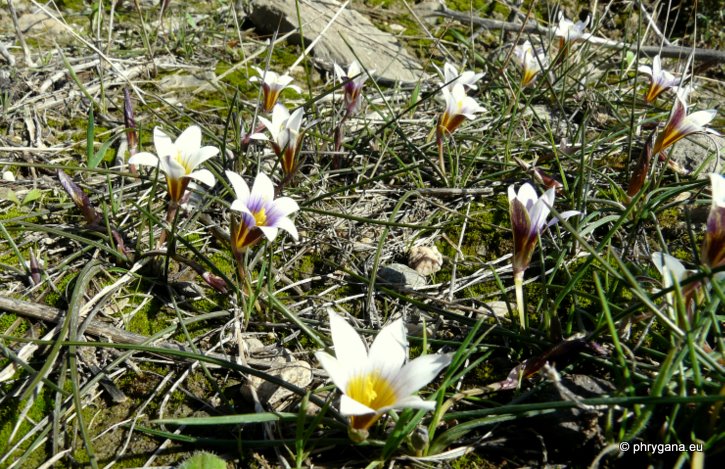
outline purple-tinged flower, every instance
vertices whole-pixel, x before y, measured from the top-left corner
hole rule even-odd
[[[650,76],[651,82],[649,87],[645,95],[645,101],[649,103],[653,102],[661,93],[668,89],[679,85],[681,80],[669,72],[661,68],[661,62],[660,55],[656,55],[653,59],[652,67],[646,65],[642,65],[637,68],[639,72]]]
[[[137,152],[138,146],[138,137],[132,102],[128,88],[124,88],[124,118],[126,137],[129,153],[132,157]]]
[[[521,86],[525,87],[532,83],[537,74],[541,71],[542,67],[548,66],[548,60],[543,50],[534,48],[528,40],[521,45],[517,45],[514,49],[513,54],[522,70]]]
[[[289,177],[296,171],[298,164],[298,155],[301,148],[301,144],[304,136],[304,132],[300,130],[305,111],[302,107],[298,108],[290,115],[289,111],[281,104],[277,104],[274,108],[271,121],[261,116],[259,118],[262,123],[270,133],[272,137],[271,144],[275,153],[280,159],[281,164],[284,174]]]
[[[231,233],[231,244],[234,255],[239,259],[245,250],[259,241],[263,236],[271,241],[276,238],[280,229],[287,231],[294,239],[298,240],[298,231],[289,216],[300,208],[295,201],[288,197],[274,198],[275,191],[273,183],[264,173],[259,173],[256,177],[251,192],[247,184],[239,174],[231,171],[225,172],[236,194],[236,198],[230,208],[242,215],[238,221],[233,218]]]
[[[399,319],[384,327],[377,336],[369,350],[360,336],[343,318],[331,311],[329,317],[331,334],[336,358],[323,351],[316,352],[317,358],[329,375],[331,380],[343,393],[340,404],[340,414],[350,416],[350,427],[359,435],[367,436],[365,432],[388,410],[409,408],[435,410],[436,401],[426,401],[413,394],[433,380],[443,368],[449,365],[452,357],[448,354],[435,354],[420,356],[407,363],[408,347],[403,320]]]
[[[545,228],[554,224],[560,219],[566,219],[580,212],[574,211],[567,211],[562,213],[556,218],[547,223],[549,213],[554,204],[555,188],[548,189],[541,197],[537,196],[536,191],[532,185],[525,183],[519,190],[517,194],[512,184],[508,189],[508,194],[511,223],[514,243],[512,265],[517,297],[517,301],[522,328],[526,327],[525,322],[523,304],[523,276],[530,263],[540,234]]]
[[[582,40],[585,36],[584,30],[585,30],[590,20],[590,16],[583,21],[578,21],[575,23],[565,17],[560,12],[558,24],[554,32],[554,36],[559,38],[559,42],[560,48],[563,48],[569,44]]]
[[[147,152],[140,152],[132,156],[129,160],[129,164],[145,165],[159,168],[166,176],[168,190],[172,204],[178,204],[181,200],[191,179],[195,179],[210,187],[214,186],[216,181],[212,173],[206,169],[196,170],[199,165],[218,154],[219,148],[212,146],[201,146],[201,129],[195,125],[191,125],[174,141],[157,126],[154,130],[154,144],[158,156]]]
[[[286,88],[294,89],[297,93],[301,93],[301,88],[296,85],[292,85],[293,78],[287,74],[281,75],[271,71],[265,71],[258,67],[253,66],[259,75],[258,77],[251,77],[249,81],[254,82],[262,81],[262,85],[264,98],[262,108],[264,112],[268,113],[273,110],[280,94]]]
[[[707,227],[701,251],[702,262],[712,269],[725,265],[725,177],[719,174],[711,173],[710,175],[712,190],[712,202],[707,221]]]
[[[439,155],[439,165],[441,173],[445,176],[445,166],[443,154],[443,149],[444,137],[453,133],[461,124],[465,118],[474,119],[476,113],[486,111],[474,98],[467,96],[463,83],[458,83],[451,89],[445,87],[441,89],[446,105],[446,109],[439,119],[436,128],[436,138]]]
[[[372,70],[367,73],[363,72],[357,61],[353,61],[349,66],[346,73],[338,64],[334,65],[335,74],[338,79],[344,83],[344,97],[346,109],[346,115],[350,116],[354,115],[358,112],[361,105],[362,97],[361,91],[370,74],[371,75],[375,72]]]
[[[459,74],[457,68],[453,65],[449,63],[444,63],[444,77],[445,83],[443,84],[450,92],[458,84],[463,85],[465,92],[469,89],[477,89],[475,83],[483,77],[483,73],[476,73],[470,70],[464,71]]]
[[[676,99],[669,118],[663,130],[657,137],[653,150],[653,154],[658,154],[686,136],[696,133],[703,132],[718,134],[717,132],[705,126],[712,121],[718,112],[714,109],[699,111],[687,115],[687,106],[684,100],[685,92],[678,92]]]

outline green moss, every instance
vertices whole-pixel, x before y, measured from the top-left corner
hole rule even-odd
[[[21,423],[12,441],[10,437],[14,430],[21,412],[25,408],[26,402],[19,403],[14,399],[16,405],[3,405],[0,409],[0,454],[5,454],[34,426],[29,421],[38,422],[51,412],[54,404],[53,397],[53,391],[43,388],[33,402],[28,411],[27,418]],[[45,461],[47,456],[41,445],[25,462],[24,467],[37,467]],[[32,437],[23,442],[20,446],[14,453],[16,457],[24,453],[33,441]],[[7,395],[11,390],[4,386],[3,394]]]
[[[165,315],[161,313],[161,303],[155,299],[153,299],[145,304],[142,308],[137,311],[128,323],[128,331],[144,335],[150,336],[162,330],[168,326]]]
[[[64,275],[55,285],[55,289],[46,295],[44,299],[46,305],[58,308],[61,308],[65,306],[72,293],[72,289],[69,288],[71,282],[77,277],[78,273],[77,272]]]
[[[13,222],[18,221],[22,221],[30,223],[38,223],[38,217],[29,213],[30,208],[26,206],[19,207],[15,206],[4,212],[0,213],[0,221],[4,222],[6,227],[11,226]],[[4,190],[0,195],[4,197]]]

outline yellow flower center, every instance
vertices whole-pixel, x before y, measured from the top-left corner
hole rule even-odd
[[[184,172],[187,174],[191,174],[192,167],[191,169],[184,158],[184,154],[179,150],[176,150],[176,162],[180,164],[180,165],[184,167]]]
[[[384,407],[393,405],[398,400],[392,387],[388,381],[376,371],[368,373],[356,376],[349,381],[347,386],[346,393],[352,399],[372,409],[377,410]]]
[[[256,226],[265,226],[267,217],[266,214],[266,209],[262,207],[259,211],[254,214],[254,218],[255,220]]]

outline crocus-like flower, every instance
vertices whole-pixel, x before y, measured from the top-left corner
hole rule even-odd
[[[707,222],[707,226],[701,254],[703,263],[713,269],[725,264],[725,177],[719,174],[711,173],[710,175],[712,190],[712,202]]]
[[[383,414],[390,409],[411,408],[433,410],[437,404],[433,401],[426,401],[412,394],[433,380],[441,370],[451,362],[451,356],[447,354],[432,354],[419,357],[407,363],[408,350],[404,325],[402,319],[397,320],[382,329],[368,351],[364,342],[352,327],[341,317],[330,311],[330,326],[336,357],[321,351],[316,353],[317,358],[327,372],[334,383],[343,393],[340,404],[340,414],[350,416],[350,425],[353,430],[365,431]]]
[[[676,284],[680,285],[686,280],[690,273],[678,259],[668,254],[661,252],[653,252],[651,257],[652,261],[662,276],[664,289],[672,288]],[[700,282],[690,282],[682,286],[682,293],[687,314],[691,317],[693,312],[697,293],[700,286]],[[675,295],[673,291],[666,295],[667,304],[673,309],[675,302]]]
[[[578,21],[575,23],[560,14],[559,18],[559,22],[555,30],[554,35],[559,38],[559,44],[561,49],[566,45],[583,39],[585,35],[584,31],[589,23],[590,19],[588,16],[585,21]]]
[[[293,78],[287,74],[280,75],[272,71],[265,71],[258,67],[252,67],[258,72],[259,76],[250,78],[250,82],[254,82],[261,81],[263,89],[264,99],[262,107],[264,112],[271,112],[275,106],[281,91],[286,88],[290,88],[301,94],[301,88],[296,85],[292,85]]]
[[[518,195],[512,184],[508,189],[508,197],[514,244],[512,265],[517,297],[517,302],[522,328],[526,327],[523,306],[523,276],[531,261],[538,238],[543,229],[557,222],[557,217],[547,224],[547,218],[554,203],[555,195],[554,187],[548,190],[539,198],[534,187],[527,183],[519,189]],[[560,214],[558,218],[565,219],[580,212],[574,211],[567,211]]]
[[[649,103],[653,102],[661,93],[670,88],[679,85],[681,80],[669,72],[661,68],[661,62],[660,55],[656,55],[653,59],[652,67],[645,65],[638,66],[638,71],[650,76],[651,82],[646,94],[645,95],[645,101]]]
[[[193,125],[188,128],[174,141],[157,126],[154,130],[154,143],[158,156],[147,152],[140,152],[132,156],[129,160],[129,164],[159,167],[166,176],[168,190],[172,204],[178,204],[182,197],[191,179],[195,179],[212,188],[216,181],[212,173],[206,169],[194,170],[200,165],[207,160],[217,155],[219,151],[218,147],[208,146],[201,147],[201,130],[197,125]]]
[[[238,223],[234,218],[232,222],[231,239],[232,251],[238,260],[244,251],[264,237],[271,241],[276,238],[280,229],[287,231],[294,239],[298,240],[298,231],[289,216],[300,208],[295,201],[288,197],[281,197],[274,200],[274,186],[271,180],[263,173],[259,173],[256,177],[251,192],[247,184],[239,174],[226,170],[226,174],[238,198],[231,204],[231,209],[242,214]]]
[[[474,119],[476,113],[481,112],[486,110],[475,100],[467,95],[463,84],[458,83],[451,89],[445,87],[441,90],[446,103],[446,109],[439,119],[436,128],[436,135],[439,154],[439,166],[443,175],[445,175],[445,167],[443,155],[443,143],[445,135],[450,134],[461,125],[465,118]]]
[[[375,71],[369,71],[369,74],[362,71],[360,66],[357,61],[353,61],[349,66],[346,73],[338,64],[334,64],[335,73],[338,79],[344,83],[344,96],[347,116],[351,116],[357,113],[360,107],[362,99],[361,91],[365,82],[367,81],[368,75],[372,75]]]
[[[290,115],[289,111],[282,104],[278,104],[274,108],[271,121],[263,117],[259,117],[260,120],[270,133],[272,137],[271,144],[275,153],[280,159],[282,168],[286,176],[292,175],[297,168],[298,163],[297,157],[301,148],[301,144],[304,134],[300,129],[304,115],[304,109],[301,107],[297,109]]]
[[[465,118],[474,119],[476,113],[486,111],[474,98],[467,96],[463,84],[456,84],[452,89],[446,88],[442,88],[442,92],[446,103],[446,109],[438,121],[437,132],[440,139],[446,134],[450,134],[459,127]]]
[[[687,115],[687,106],[684,100],[684,92],[678,92],[672,111],[663,131],[657,137],[653,150],[653,154],[657,154],[663,151],[681,139],[692,134],[701,132],[718,133],[713,130],[705,127],[709,122],[713,120],[718,111],[714,109],[699,111]]]
[[[476,82],[483,77],[483,73],[476,73],[470,70],[464,71],[460,74],[455,66],[449,63],[445,63],[444,68],[444,73],[445,87],[451,92],[456,85],[460,84],[464,86],[464,90],[471,89],[477,89]]]
[[[513,54],[522,69],[521,85],[524,87],[528,86],[534,79],[541,70],[542,66],[546,66],[548,61],[543,51],[538,49],[536,51],[528,40],[521,45],[517,45],[514,49]]]

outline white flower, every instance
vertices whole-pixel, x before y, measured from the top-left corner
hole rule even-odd
[[[369,75],[373,74],[375,70],[370,70],[369,73],[364,73],[357,61],[353,61],[349,66],[346,73],[339,65],[334,64],[335,76],[344,83],[345,101],[347,115],[353,115],[357,113],[360,107],[362,99],[361,91]]]
[[[653,252],[651,256],[652,261],[663,278],[663,289],[669,289],[676,285],[682,285],[681,290],[686,310],[691,318],[691,316],[698,298],[697,297],[701,284],[700,282],[693,282],[685,283],[685,281],[691,274],[678,259],[668,254],[661,252]],[[675,291],[666,294],[666,302],[674,317]]]
[[[301,93],[301,87],[291,84],[293,78],[287,74],[281,75],[272,71],[265,71],[258,67],[253,66],[259,75],[258,77],[250,77],[249,82],[255,82],[262,81],[263,92],[264,96],[263,108],[264,112],[270,112],[274,107],[282,90],[286,88],[294,89],[297,93]]]
[[[654,155],[661,152],[681,139],[693,133],[705,132],[710,133],[717,134],[719,133],[706,127],[714,118],[718,112],[714,109],[699,111],[687,115],[687,106],[685,102],[685,98],[688,92],[686,87],[678,91],[676,99],[669,118],[662,132],[658,134],[653,150]]]
[[[135,165],[144,165],[158,167],[166,176],[169,194],[172,202],[178,203],[182,198],[191,178],[195,179],[213,188],[216,181],[212,173],[206,169],[194,170],[200,165],[207,160],[217,155],[219,151],[218,147],[208,146],[201,147],[201,129],[195,125],[189,127],[174,141],[157,126],[154,130],[154,143],[157,155],[146,152],[141,152],[133,155],[127,163]]]
[[[459,84],[464,86],[464,91],[466,88],[477,89],[476,82],[483,77],[483,73],[476,73],[470,70],[464,71],[460,74],[455,66],[449,63],[444,63],[444,81],[445,88],[452,91],[455,86]]]
[[[277,104],[274,108],[271,121],[261,116],[259,118],[262,123],[270,133],[272,137],[271,143],[276,155],[280,158],[283,171],[287,176],[295,172],[298,163],[297,157],[301,148],[301,144],[304,134],[300,130],[304,114],[304,109],[300,106],[290,115],[289,111],[281,104]]]
[[[649,103],[653,102],[661,93],[668,89],[679,85],[680,79],[669,72],[661,68],[661,62],[660,55],[656,55],[653,59],[652,67],[645,65],[638,66],[638,72],[649,75],[651,79],[651,83],[645,96],[645,101]]]
[[[451,356],[447,354],[436,354],[421,356],[407,363],[408,348],[403,321],[397,320],[382,329],[368,351],[364,342],[352,327],[343,318],[330,311],[330,326],[336,357],[321,351],[316,353],[317,358],[327,372],[334,383],[343,393],[340,405],[340,413],[351,417],[351,427],[358,430],[366,430],[384,413],[390,409],[411,408],[433,410],[437,404],[433,401],[426,401],[413,394],[433,380],[441,370],[451,362]]]
[[[585,35],[584,31],[589,23],[590,19],[588,16],[585,21],[578,21],[575,23],[567,19],[560,13],[559,18],[559,22],[555,30],[554,35],[560,38],[560,46],[562,46],[566,43],[572,43],[583,39]]]
[[[294,239],[298,240],[298,232],[289,215],[299,210],[298,204],[292,199],[288,197],[281,197],[275,200],[275,190],[272,181],[263,173],[257,174],[251,192],[248,185],[240,175],[231,171],[226,171],[227,178],[232,185],[237,197],[231,205],[231,209],[241,213],[241,219],[239,223],[233,222],[231,233],[232,250],[237,257],[249,247],[261,239],[263,234],[270,242],[276,238],[280,229],[287,231]]]
[[[478,103],[474,98],[467,96],[463,84],[458,83],[451,89],[444,87],[441,91],[446,103],[446,109],[439,120],[438,127],[439,138],[446,134],[450,134],[463,122],[464,118],[474,119],[476,113],[485,111],[485,108]]]
[[[542,66],[548,66],[548,61],[543,50],[535,49],[527,39],[522,45],[517,45],[514,49],[513,53],[522,69],[522,76],[521,83],[523,87],[527,86],[533,81],[537,74],[541,71]]]

